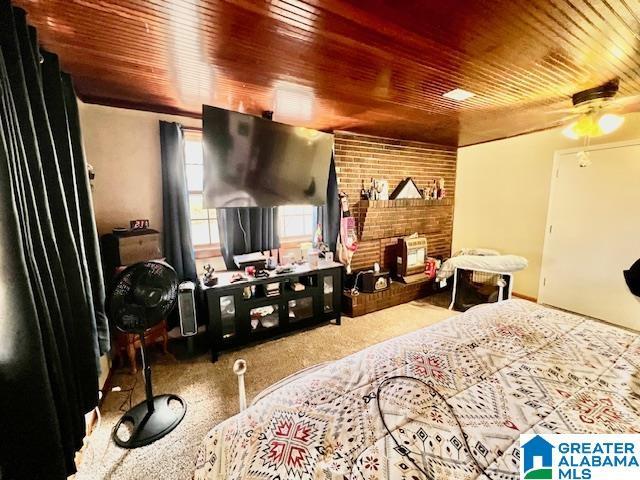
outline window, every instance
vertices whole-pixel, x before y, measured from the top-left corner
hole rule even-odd
[[[203,154],[201,133],[195,132],[185,132],[185,159],[187,182],[189,197],[192,242],[196,248],[196,253],[201,252],[207,256],[218,255],[220,239],[215,209],[204,209],[203,204]],[[311,240],[315,230],[314,219],[314,207],[309,205],[292,205],[279,207],[279,233],[281,240],[292,242],[303,240]]]
[[[312,239],[315,228],[313,219],[314,215],[314,207],[309,205],[291,205],[279,207],[278,215],[279,223],[279,235],[282,240]]]
[[[193,132],[187,132],[185,135],[185,159],[187,183],[189,198],[191,225],[191,231],[192,241],[197,250],[213,250],[218,248],[220,241],[215,209],[207,209],[203,208],[203,155],[201,134]]]

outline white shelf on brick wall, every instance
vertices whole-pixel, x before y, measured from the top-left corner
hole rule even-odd
[[[411,207],[434,206],[448,206],[452,205],[452,199],[447,197],[439,200],[433,199],[407,199],[385,200],[361,200],[357,203],[359,207],[368,208],[390,208]]]

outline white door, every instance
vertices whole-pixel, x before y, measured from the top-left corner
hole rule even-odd
[[[543,303],[597,318],[640,331],[640,301],[630,293],[624,281],[623,270],[628,269],[640,256],[640,145],[598,147],[589,151],[591,166],[581,167],[576,153],[557,153],[556,158],[543,259],[539,301]]]

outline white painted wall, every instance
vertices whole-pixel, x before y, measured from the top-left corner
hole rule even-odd
[[[454,252],[460,248],[473,247],[493,248],[503,252],[521,255],[529,259],[529,268],[515,275],[514,292],[537,298],[547,215],[553,162],[555,151],[580,146],[580,142],[567,139],[561,135],[560,128],[458,149],[456,189],[456,200],[452,246]],[[593,140],[591,144],[598,144],[629,140],[640,138],[640,113],[628,114],[624,124],[616,133]]]
[[[162,230],[162,189],[160,155],[159,120],[179,122],[188,127],[201,127],[201,121],[197,119],[132,110],[80,103],[79,108],[81,126],[87,162],[94,167],[96,175],[93,185],[93,197],[96,221],[99,234],[108,233],[113,227],[120,226],[128,227],[131,219],[148,218],[153,229]]]
[[[114,226],[128,226],[131,219],[148,218],[152,228],[162,231],[162,188],[160,154],[159,120],[179,122],[188,127],[201,127],[201,120],[126,109],[79,103],[79,111],[83,140],[87,162],[94,167],[96,176],[92,193],[97,227],[99,235],[110,232]],[[99,379],[100,388],[103,388],[108,376],[111,360],[107,354],[100,358],[102,372]]]

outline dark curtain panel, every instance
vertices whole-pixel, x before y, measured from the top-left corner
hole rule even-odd
[[[221,250],[227,269],[236,269],[233,259],[234,255],[256,252],[262,252],[280,248],[278,233],[278,214],[277,207],[262,208],[256,207],[249,208],[225,208],[217,209],[217,218],[220,236]]]
[[[184,153],[184,135],[180,124],[160,121],[160,130],[163,200],[163,232],[164,254],[168,263],[174,267],[181,280],[189,279],[195,281],[197,277],[194,251],[191,238],[189,204]]]
[[[314,228],[321,224],[323,240],[328,246],[331,252],[335,252],[336,248],[340,219],[340,211],[337,178],[334,157],[332,153],[327,188],[327,200],[326,204],[316,207],[314,211]]]
[[[84,414],[96,406],[98,393],[99,355],[109,349],[109,334],[103,306],[104,292],[100,277],[91,273],[99,270],[99,255],[95,248],[97,237],[93,220],[86,222],[93,214],[87,191],[88,180],[77,127],[77,108],[70,84],[65,87],[55,56],[40,52],[35,30],[27,26],[24,11],[11,8],[9,0],[0,0],[0,262],[0,291],[9,293],[0,303],[0,428],[4,440],[0,449],[0,479],[63,479],[74,471],[73,454],[81,447],[84,434]]]
[[[71,148],[71,158],[74,181],[73,185],[77,193],[77,204],[79,216],[79,226],[89,278],[90,288],[97,327],[98,337],[101,356],[109,350],[110,335],[105,310],[105,289],[99,243],[94,213],[91,189],[83,147],[77,101],[71,78],[68,74],[62,72],[61,75]],[[70,186],[68,191],[72,191]]]

